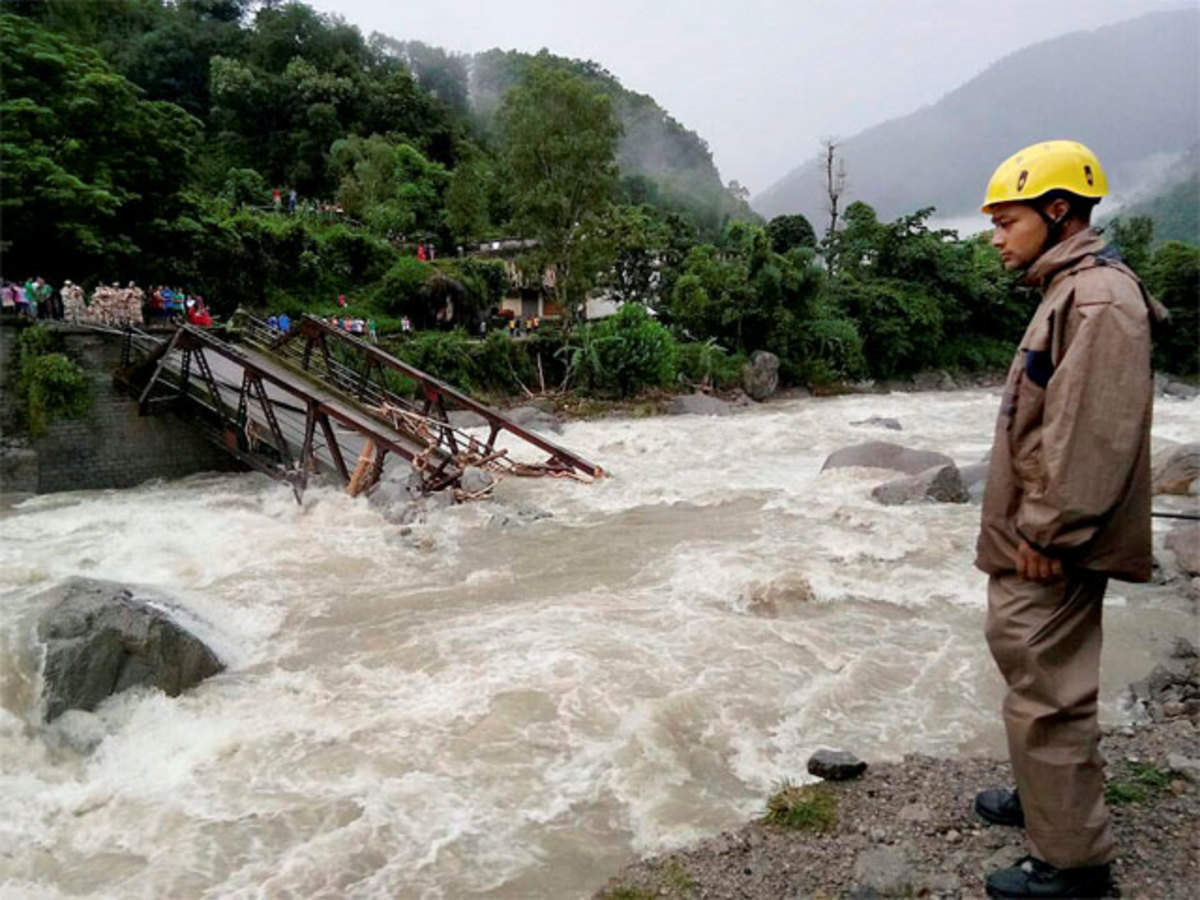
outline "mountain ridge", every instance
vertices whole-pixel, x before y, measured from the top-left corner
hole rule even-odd
[[[1040,139],[1070,137],[1089,143],[1115,177],[1109,179],[1118,195],[1139,186],[1122,181],[1153,153],[1184,154],[1200,130],[1200,91],[1196,60],[1200,52],[1200,10],[1191,7],[1151,13],[1113,25],[1074,32],[1032,44],[1000,59],[934,103],[867,129],[839,143],[848,173],[847,200],[862,200],[874,206],[882,217],[889,218],[934,205],[943,216],[971,213],[994,166],[1015,149]],[[800,212],[818,222],[823,220],[824,182],[815,154],[751,201],[763,216]]]

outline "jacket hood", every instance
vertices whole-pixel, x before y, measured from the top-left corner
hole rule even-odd
[[[1036,259],[1027,271],[1024,280],[1030,286],[1044,286],[1060,271],[1076,264],[1089,255],[1098,255],[1107,245],[1103,238],[1093,229],[1088,228],[1062,241]]]

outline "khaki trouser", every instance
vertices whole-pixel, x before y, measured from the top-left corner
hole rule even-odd
[[[1103,760],[1098,751],[1099,729],[1097,716],[1102,604],[1108,577],[1078,569],[1046,585],[1007,575],[991,576],[988,591],[987,641],[1009,688],[1002,706],[1012,767],[1025,816],[1027,835],[1033,855],[1062,869],[1106,863],[1113,858],[1113,843],[1104,796]]]

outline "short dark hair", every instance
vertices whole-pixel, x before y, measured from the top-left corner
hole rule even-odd
[[[1067,202],[1069,207],[1068,218],[1075,218],[1086,224],[1090,224],[1091,211],[1099,201],[1095,198],[1085,197],[1066,190],[1059,189],[1050,191],[1035,199],[1039,208],[1043,209],[1055,201],[1061,199]]]

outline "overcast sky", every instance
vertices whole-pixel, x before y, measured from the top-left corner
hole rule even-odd
[[[372,31],[471,53],[495,47],[534,52],[545,46],[558,55],[597,60],[630,89],[650,95],[676,119],[708,141],[724,181],[737,179],[757,194],[817,151],[823,135],[849,136],[865,128],[932,103],[1008,53],[1062,33],[1101,26],[1186,2],[1149,0],[849,0],[725,0],[601,0],[585,3],[568,0],[517,0],[483,3],[472,0],[308,0],[317,10],[339,13],[367,35]],[[1021,106],[1016,102],[997,114],[1015,114]]]

